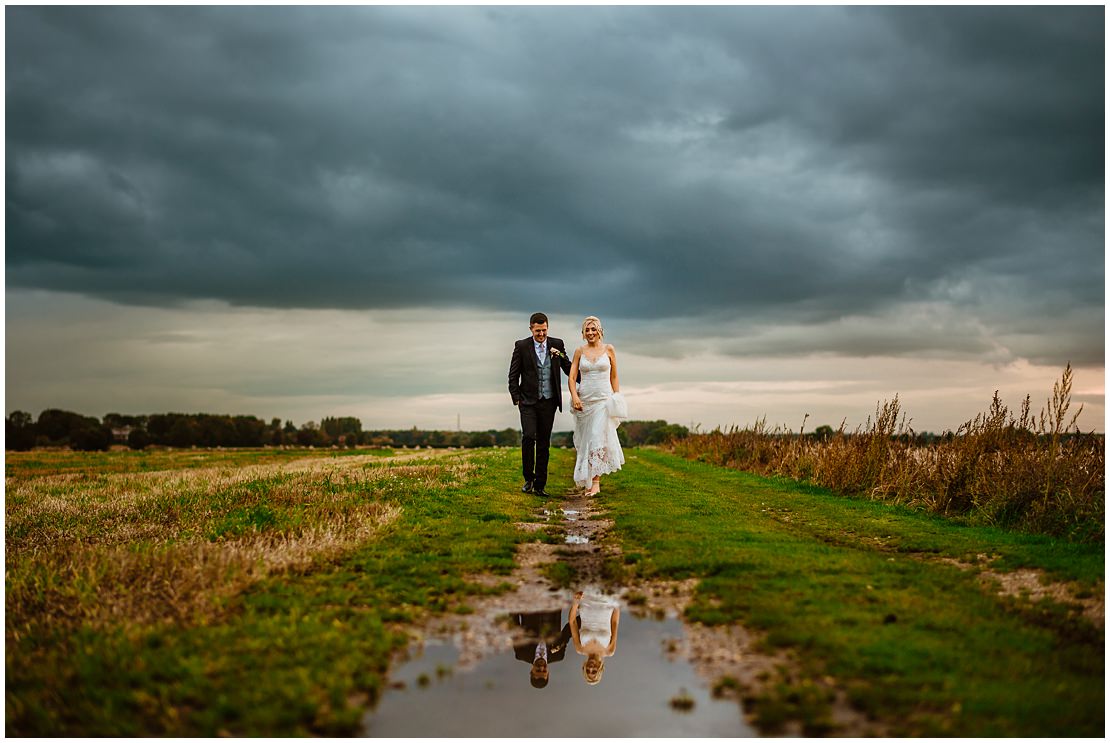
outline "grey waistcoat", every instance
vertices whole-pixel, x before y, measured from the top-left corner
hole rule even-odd
[[[537,356],[539,376],[539,395],[541,399],[549,399],[553,397],[552,378],[550,349],[540,364]]]

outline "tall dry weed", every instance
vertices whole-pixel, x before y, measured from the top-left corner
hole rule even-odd
[[[1041,412],[1034,416],[1028,395],[1016,417],[995,393],[989,408],[932,444],[920,444],[897,398],[877,404],[875,416],[849,434],[842,425],[835,434],[824,439],[779,428],[768,432],[765,417],[746,429],[716,430],[673,441],[670,446],[682,456],[763,474],[785,476],[847,494],[860,494],[988,524],[1083,540],[1104,540],[1104,436],[1080,431],[1076,423],[1083,406],[1071,414],[1072,370],[1069,363]]]

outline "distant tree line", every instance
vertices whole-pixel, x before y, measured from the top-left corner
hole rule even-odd
[[[480,431],[448,431],[412,429],[382,430],[363,430],[361,421],[354,417],[325,417],[320,422],[309,421],[298,427],[291,422],[273,418],[268,422],[255,416],[172,413],[133,416],[111,413],[100,419],[65,410],[46,409],[35,420],[31,414],[17,410],[7,416],[5,444],[7,450],[26,450],[36,447],[67,447],[78,450],[107,450],[113,445],[125,445],[137,450],[152,446],[184,448],[197,447],[254,447],[277,446],[322,447],[390,447],[473,448],[520,445],[520,431],[514,428]],[[659,421],[626,421],[617,431],[623,446],[660,444],[689,433],[685,427]],[[572,447],[572,433],[555,432],[551,444],[556,447]]]

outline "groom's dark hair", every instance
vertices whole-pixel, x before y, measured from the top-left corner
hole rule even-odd
[[[548,323],[548,318],[544,313],[538,312],[531,315],[530,321],[529,325],[539,324],[543,324]]]

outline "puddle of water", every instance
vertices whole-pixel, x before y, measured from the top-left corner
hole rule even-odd
[[[566,509],[562,509],[564,520],[569,521],[577,521],[580,512],[577,510]]]
[[[490,656],[468,671],[452,670],[460,652],[450,642],[426,645],[422,655],[391,671],[391,682],[404,681],[405,689],[387,689],[376,710],[369,711],[363,719],[363,734],[372,737],[660,737],[753,737],[757,734],[744,720],[736,701],[713,699],[687,660],[669,660],[664,652],[669,642],[684,637],[680,619],[657,620],[636,618],[623,611],[619,619],[618,644],[612,656],[606,658],[601,680],[591,686],[582,671],[586,656],[578,654],[572,639],[563,650],[550,652],[547,684],[536,689],[530,677],[536,642],[524,642],[512,651]],[[694,702],[688,711],[673,710],[670,701],[683,695]],[[566,622],[570,612],[564,608],[547,634],[558,635],[557,622]]]
[[[584,536],[578,535],[569,534],[565,536],[565,544],[589,544],[589,538]]]

